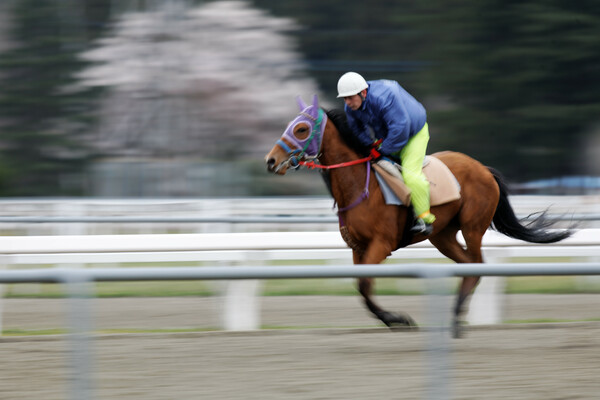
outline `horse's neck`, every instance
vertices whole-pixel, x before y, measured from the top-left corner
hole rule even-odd
[[[359,197],[364,189],[366,177],[366,167],[364,163],[356,165],[332,169],[330,171],[330,178],[332,195],[340,208],[348,206]],[[346,144],[333,124],[329,120],[323,136],[322,150],[322,154],[319,158],[322,165],[330,165],[342,163],[358,159],[360,156]]]

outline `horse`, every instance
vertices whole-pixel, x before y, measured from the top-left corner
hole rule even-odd
[[[445,256],[458,263],[484,263],[481,249],[484,233],[491,228],[509,237],[533,243],[554,243],[569,237],[572,229],[549,230],[550,222],[540,212],[531,223],[524,225],[519,221],[509,201],[507,185],[499,172],[462,153],[450,151],[438,152],[430,155],[442,161],[454,175],[460,186],[460,199],[432,207],[431,211],[436,217],[431,235],[427,236],[409,232],[415,217],[410,206],[386,205],[382,191],[370,167],[370,157],[367,149],[356,140],[349,127],[343,110],[327,110],[320,108],[316,94],[309,106],[298,96],[297,101],[300,112],[266,156],[265,160],[268,171],[282,176],[291,168],[296,168],[302,165],[323,170],[326,183],[338,209],[340,231],[344,240],[351,249],[354,264],[379,264],[395,250],[427,239]],[[388,312],[376,303],[373,296],[374,278],[358,278],[358,289],[368,310],[389,328],[400,326],[413,327],[417,324],[407,313]],[[467,276],[460,282],[453,312],[452,331],[454,337],[460,337],[464,329],[462,320],[467,300],[480,280],[480,276]],[[466,246],[462,246],[456,238],[460,230]]]

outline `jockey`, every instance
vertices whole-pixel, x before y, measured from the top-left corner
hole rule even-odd
[[[387,80],[375,80],[367,82],[359,73],[347,72],[338,80],[338,98],[343,98],[345,103],[345,111],[350,128],[361,142],[366,146],[371,147],[371,155],[378,165],[397,178],[402,179],[411,190],[412,205],[417,218],[411,232],[430,235],[435,217],[430,211],[429,184],[422,172],[422,168],[429,136],[425,108],[411,95],[395,81]],[[402,175],[394,164],[392,160],[402,165]]]

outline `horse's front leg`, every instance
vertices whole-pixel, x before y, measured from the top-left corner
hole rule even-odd
[[[387,326],[391,328],[397,326],[405,326],[412,327],[417,326],[414,320],[407,314],[402,312],[394,313],[387,311],[382,308],[373,300],[374,278],[358,278],[358,288],[360,293],[363,297],[366,306],[373,315],[380,320]],[[366,252],[360,253],[353,251],[353,258],[354,264],[378,264],[384,260],[390,254],[390,250],[383,246],[369,246]]]

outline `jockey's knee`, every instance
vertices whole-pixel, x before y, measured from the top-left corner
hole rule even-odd
[[[424,187],[427,185],[427,180],[420,174],[403,173],[403,178],[405,182],[408,186],[415,187],[419,188]]]

